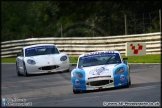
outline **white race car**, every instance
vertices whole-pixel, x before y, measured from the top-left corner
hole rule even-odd
[[[68,55],[64,52],[60,53],[60,52],[57,47],[53,44],[38,44],[36,45],[27,46],[23,48],[22,47],[21,53],[18,54],[16,60],[16,68],[17,74],[18,76],[22,75],[27,76],[30,74],[34,74],[49,73],[61,71],[69,71],[70,68],[69,59]]]
[[[127,58],[122,58],[119,52],[117,51],[96,51],[98,52],[93,52],[85,54],[80,55],[78,58],[77,66],[71,72],[71,78],[73,93],[79,93],[80,91],[93,90],[102,90],[102,89],[115,87],[124,86],[129,87],[129,85],[131,85],[130,73],[130,69],[127,63]]]

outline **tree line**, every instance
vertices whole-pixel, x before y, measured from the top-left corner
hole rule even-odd
[[[15,40],[19,39],[46,37],[81,37],[104,36],[123,35],[125,31],[124,28],[124,15],[127,15],[129,17],[126,19],[132,19],[134,15],[138,14],[154,12],[158,12],[160,8],[161,1],[144,1],[140,0],[134,1],[125,0],[121,1],[1,1],[1,41]],[[151,28],[146,26],[145,28],[145,32],[159,32],[159,14],[153,15],[150,21]],[[141,22],[136,22],[137,25],[136,28],[131,26],[134,22],[127,23],[130,28],[129,34],[133,34],[132,29],[137,31],[134,33],[142,33],[140,29],[143,24],[142,20]]]

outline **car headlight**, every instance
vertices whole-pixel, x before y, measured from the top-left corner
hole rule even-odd
[[[115,72],[115,74],[119,74],[123,72],[124,72],[124,67],[119,67],[121,68],[117,68]]]
[[[64,61],[67,60],[67,56],[62,56],[60,59],[60,61]]]
[[[83,74],[79,72],[74,72],[73,75],[74,77],[79,78],[83,78]]]
[[[37,63],[33,60],[29,59],[27,61],[28,64],[32,64],[33,65]]]

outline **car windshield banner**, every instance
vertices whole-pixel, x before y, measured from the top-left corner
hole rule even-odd
[[[116,53],[112,51],[106,51],[104,52],[95,52],[86,54],[82,57],[79,59],[83,59],[96,57],[100,57],[113,56],[119,56],[119,53]]]
[[[46,48],[44,49],[49,48],[55,48],[55,46],[39,46],[35,47],[28,48],[25,50],[30,50],[37,49]]]

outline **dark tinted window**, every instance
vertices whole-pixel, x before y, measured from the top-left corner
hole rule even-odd
[[[84,57],[84,56],[80,58],[79,57],[79,62],[78,67],[85,67],[98,65],[113,64],[121,63],[121,61],[120,57],[118,53],[111,53],[113,54],[110,53],[108,54],[104,54],[92,55]]]
[[[25,55],[26,57],[31,56],[43,55],[50,54],[59,54],[59,53],[58,49],[54,46],[36,46],[38,47],[33,47],[25,49]]]

